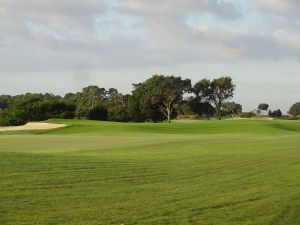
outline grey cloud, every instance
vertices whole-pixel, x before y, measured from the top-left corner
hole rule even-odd
[[[249,27],[245,21],[247,17],[247,10],[243,10],[242,1],[200,0],[130,0],[111,1],[107,0],[78,0],[74,1],[66,0],[41,1],[29,0],[25,1],[17,0],[1,0],[0,5],[0,31],[0,71],[25,71],[58,70],[78,68],[116,68],[139,67],[195,62],[214,61],[227,62],[239,60],[259,60],[266,59],[277,60],[289,58],[300,58],[299,50],[300,32],[293,23],[279,22],[282,17],[287,18],[287,12],[295,12],[294,8],[290,10],[291,4],[295,4],[295,8],[300,6],[295,0],[289,0],[283,5],[274,6],[274,2],[284,2],[279,0],[253,0],[257,15],[264,16],[265,11],[274,14],[255,26]],[[200,18],[192,26],[188,24],[187,20],[192,13]],[[209,22],[205,16],[212,17]]]
[[[294,16],[298,16],[300,8],[300,2],[297,0],[254,0],[254,3],[256,7],[260,10],[274,14],[278,16],[285,17],[283,18]]]
[[[126,12],[130,14],[136,14],[145,17],[155,18],[157,15],[175,18],[177,16],[183,16],[189,12],[205,12],[213,14],[219,17],[226,18],[236,18],[241,16],[237,6],[232,3],[226,2],[225,1],[209,0],[154,0],[150,2],[146,0],[134,1],[136,0],[122,0],[120,4],[121,11]]]
[[[72,0],[74,1],[66,0],[53,0],[49,1],[45,0],[44,1],[26,0],[27,1],[19,0],[2,0],[0,4],[0,8],[2,13],[7,14],[11,14],[9,13],[23,15],[27,17],[46,18],[48,19],[55,16],[68,17],[88,17],[98,13],[106,10],[108,6],[107,1],[103,0]]]

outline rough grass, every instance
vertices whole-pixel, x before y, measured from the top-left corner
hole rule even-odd
[[[300,123],[293,121],[210,121],[176,122],[169,124],[144,124],[101,122],[68,120],[54,120],[51,122],[66,123],[69,127],[50,131],[7,132],[0,135],[0,224],[67,224],[71,225],[90,224],[166,224],[241,225],[300,225]]]

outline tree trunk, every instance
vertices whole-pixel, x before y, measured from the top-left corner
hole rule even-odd
[[[219,109],[217,109],[216,112],[216,116],[218,120],[221,120],[221,113]]]
[[[167,122],[170,123],[171,121],[171,111],[169,108],[167,111]]]
[[[159,106],[162,112],[166,117],[167,118],[167,122],[170,123],[171,121],[172,108],[172,104],[170,102],[168,103],[164,103],[164,106]]]
[[[216,116],[218,120],[221,120],[221,105],[223,104],[220,103],[216,105]]]

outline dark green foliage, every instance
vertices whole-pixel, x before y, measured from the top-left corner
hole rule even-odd
[[[64,96],[64,100],[69,103],[71,103],[75,105],[77,105],[77,102],[78,104],[80,98],[81,98],[82,93],[80,92],[75,93],[77,94],[72,93],[68,93]]]
[[[210,117],[215,114],[220,115],[219,103],[233,96],[234,85],[230,77],[223,77],[210,81],[205,79],[199,82],[192,89],[190,80],[179,77],[171,76],[155,75],[141,83],[133,85],[134,89],[131,95],[124,95],[120,93],[114,88],[105,89],[94,85],[83,88],[81,92],[73,93],[68,93],[63,97],[47,93],[46,94],[28,93],[23,95],[11,96],[6,95],[0,96],[0,126],[15,125],[22,125],[30,121],[40,121],[52,118],[72,119],[77,118],[96,120],[104,120],[124,122],[132,121],[137,122],[160,122],[164,120],[169,122],[179,114],[184,115],[190,114],[202,117]],[[192,92],[196,95],[185,100],[185,97]]]
[[[153,90],[151,90],[151,86],[153,86],[149,80],[148,80],[143,83],[135,84],[133,85],[134,89],[132,92],[132,96],[130,96],[128,104],[128,111],[130,118],[134,121],[138,122],[142,121],[153,122],[158,122],[162,121],[166,118],[163,114],[163,113],[155,101],[155,98],[151,97],[150,96],[150,95]],[[148,81],[150,82],[150,84],[146,83]]]
[[[110,98],[111,96],[119,94],[118,90],[114,88],[109,88],[109,90],[105,92],[106,94],[106,98]]]
[[[208,102],[201,102],[199,99],[199,97],[194,97],[196,98],[191,98],[189,101],[189,103],[192,109],[195,113],[201,117],[204,117],[209,118],[213,116],[215,112],[215,110],[213,106]]]
[[[222,108],[222,114],[223,116],[227,116],[232,115],[230,116],[236,115],[240,115],[238,114],[242,113],[242,107],[241,105],[234,102],[225,102],[227,103],[223,103]]]
[[[24,112],[25,111],[13,109],[2,109],[4,110],[0,110],[0,126],[20,125],[27,123],[26,116]]]
[[[217,79],[214,79],[211,81],[207,79],[203,79],[195,84],[193,88],[193,91],[196,97],[195,98],[200,102],[208,102],[212,105],[214,106],[215,115],[216,115],[218,119],[221,119],[221,115],[222,111],[221,111],[224,101],[233,97],[233,94],[235,89],[235,85],[233,82],[231,77],[221,77]]]
[[[183,103],[179,105],[176,111],[178,115],[196,115],[196,114],[189,103],[190,102],[183,102]]]
[[[120,121],[118,122],[124,121],[128,121],[129,119],[128,113],[127,110],[128,95],[124,96],[116,91],[115,93],[110,94],[110,95],[107,101],[108,120],[113,121]]]
[[[34,94],[26,93],[28,94],[15,96],[10,98],[7,104],[6,108],[0,110],[0,125],[4,126],[11,125],[22,125],[30,121],[39,121],[48,119],[53,118],[61,118],[63,119],[74,118],[75,105],[65,100],[59,96],[55,96],[50,94]]]
[[[242,112],[240,115],[241,118],[252,118],[256,116],[257,115],[253,112]]]
[[[149,79],[142,83],[134,85],[135,89],[132,93],[133,97],[130,101],[130,111],[139,111],[138,115],[139,114],[147,120],[156,121],[160,121],[165,119],[169,122],[174,115],[176,106],[181,102],[183,98],[183,94],[189,91],[191,87],[191,81],[188,79],[184,80],[180,77],[158,75],[154,75]]]
[[[101,102],[105,100],[106,98],[106,91],[104,88],[100,88],[97,86],[90,86],[83,88],[82,93],[79,94],[77,101],[76,116],[79,118],[87,118],[88,116],[89,111],[92,109]]]
[[[296,103],[290,108],[289,113],[291,115],[295,117],[300,116],[300,102]]]
[[[87,119],[94,120],[106,121],[107,119],[107,109],[103,104],[99,104],[95,106],[91,109],[89,111],[87,115]]]
[[[132,94],[133,95],[129,96],[127,108],[128,114],[130,119],[135,122],[141,122],[146,120],[146,119],[151,117],[150,113],[144,111],[144,108],[141,106],[143,106],[139,100],[141,95],[142,95],[142,90],[138,89],[135,89],[132,93]]]
[[[269,110],[268,115],[271,117],[278,117],[276,118],[282,117],[282,113],[280,109],[276,110],[273,111]]]
[[[270,106],[266,103],[261,103],[260,105],[259,103],[258,109],[263,111],[267,111],[269,107]]]
[[[7,95],[4,95],[0,96],[0,109],[4,109],[7,108],[11,99],[11,96]]]

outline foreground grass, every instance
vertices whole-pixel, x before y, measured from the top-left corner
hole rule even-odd
[[[213,224],[230,225],[237,224],[296,225],[300,223],[300,123],[287,121],[221,121],[177,122],[170,124],[142,124],[81,121],[56,120],[51,122],[67,123],[69,127],[50,131],[12,132],[0,134],[0,224],[126,224]]]

